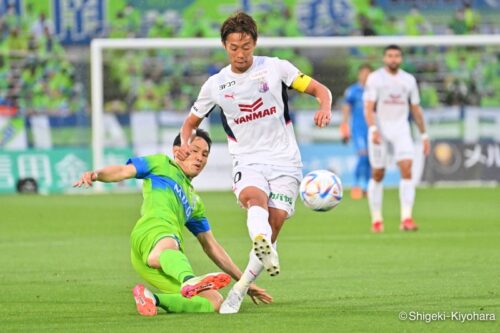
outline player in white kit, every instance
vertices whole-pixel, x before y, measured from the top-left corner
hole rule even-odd
[[[368,198],[372,219],[372,232],[383,232],[382,204],[383,192],[383,181],[387,159],[388,150],[392,150],[395,159],[400,170],[401,178],[399,189],[401,213],[401,220],[400,229],[404,231],[414,231],[418,229],[412,218],[412,212],[415,196],[415,185],[412,180],[411,170],[414,150],[409,121],[409,113],[411,109],[414,120],[419,130],[423,146],[423,154],[428,155],[430,148],[429,138],[426,132],[416,79],[410,74],[399,68],[402,62],[402,51],[398,45],[389,45],[384,50],[383,67],[371,73],[367,80],[363,98],[365,103],[365,115],[369,130],[369,157],[372,168],[372,175],[368,187]]]
[[[272,277],[279,274],[280,267],[276,247],[276,240],[284,221],[292,215],[302,175],[301,157],[295,137],[287,103],[287,89],[293,89],[314,96],[319,102],[319,108],[314,117],[315,124],[319,127],[324,127],[330,123],[332,97],[328,88],[300,71],[288,61],[269,57],[253,55],[257,40],[257,25],[251,16],[240,12],[228,18],[221,27],[221,37],[223,46],[227,52],[230,64],[208,79],[202,87],[198,97],[183,125],[181,132],[183,145],[178,157],[185,158],[189,152],[188,145],[191,133],[217,105],[222,109],[221,116],[224,128],[228,138],[229,151],[233,159],[233,190],[241,206],[247,209],[247,225],[253,247],[250,253],[249,263],[242,277],[233,287],[221,308],[220,313],[237,313],[249,286],[265,268]]]

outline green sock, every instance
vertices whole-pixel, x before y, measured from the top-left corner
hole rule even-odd
[[[199,296],[195,296],[189,299],[184,297],[180,294],[156,294],[156,296],[160,303],[156,305],[162,308],[168,312],[175,313],[192,313],[211,312],[215,312],[212,303],[207,299]]]
[[[186,256],[180,251],[176,250],[166,249],[160,255],[160,264],[162,269],[164,273],[172,277],[178,281],[182,284],[186,280],[194,276],[192,268]]]

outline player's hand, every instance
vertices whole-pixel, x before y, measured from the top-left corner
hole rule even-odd
[[[343,144],[347,144],[349,142],[350,138],[350,132],[349,125],[346,123],[342,123],[340,126],[340,130],[342,141]]]
[[[249,288],[247,293],[251,298],[254,303],[254,304],[258,305],[259,301],[265,304],[270,304],[273,300],[272,296],[271,296],[267,293],[266,293],[265,289],[261,288],[254,284],[251,284]]]
[[[190,151],[190,147],[188,144],[184,144],[179,147],[179,148],[176,152],[176,153],[175,157],[179,159],[181,161],[183,161],[187,159],[191,152]]]
[[[316,112],[314,118],[314,122],[317,127],[322,128],[326,126],[330,123],[331,119],[331,110],[320,110]]]
[[[373,143],[379,145],[377,144],[381,144],[381,136],[379,130],[374,126],[370,126],[369,131],[370,136]]]
[[[97,173],[93,171],[88,171],[84,173],[83,173],[79,181],[75,182],[73,185],[73,187],[81,187],[83,186],[87,188],[93,186],[93,182],[97,180]]]
[[[427,156],[429,155],[431,146],[430,145],[430,141],[428,137],[422,140],[423,150],[424,155]]]

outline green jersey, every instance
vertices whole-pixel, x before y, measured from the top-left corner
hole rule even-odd
[[[167,156],[162,154],[141,157],[133,157],[128,160],[126,164],[133,164],[137,171],[136,178],[144,180],[143,185],[143,204],[141,210],[142,219],[137,223],[151,219],[162,219],[181,230],[184,225],[195,235],[210,230],[210,226],[206,217],[204,205],[194,190],[189,179],[175,162]]]

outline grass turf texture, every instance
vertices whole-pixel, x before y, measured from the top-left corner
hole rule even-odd
[[[398,229],[399,204],[397,190],[385,190],[384,206],[386,233],[378,235],[370,234],[367,201],[351,201],[347,195],[339,207],[328,213],[317,213],[307,210],[299,201],[295,217],[286,224],[280,236],[279,249],[283,274],[275,278],[262,275],[258,282],[276,298],[272,305],[254,306],[247,297],[239,314],[231,317],[212,314],[166,314],[162,309],[159,316],[152,318],[141,317],[136,312],[130,289],[140,280],[129,263],[129,233],[139,214],[141,194],[47,196],[4,196],[0,198],[1,215],[0,220],[0,332],[32,331],[37,332],[83,332],[106,331],[126,332],[153,331],[196,332],[254,332],[258,329],[274,332],[498,332],[500,327],[500,188],[466,188],[462,189],[418,189],[415,217],[422,229],[416,233],[401,233]],[[240,267],[245,266],[250,245],[246,231],[244,211],[238,208],[232,193],[203,193],[214,233]],[[495,313],[498,319],[494,322],[460,322],[448,320],[429,323],[400,321],[397,314],[402,311],[419,311],[429,313],[457,311]],[[187,253],[197,273],[203,273],[217,269],[202,253],[194,237],[187,236]]]

